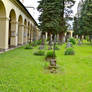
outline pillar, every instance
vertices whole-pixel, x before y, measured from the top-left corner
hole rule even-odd
[[[18,43],[19,45],[23,45],[23,41],[24,31],[24,25],[21,25],[20,23],[19,28],[19,37],[18,41],[19,39]]]
[[[8,36],[9,22],[9,18],[5,17],[0,17],[0,49],[6,50],[7,48],[8,50]]]
[[[33,27],[31,27],[31,43],[33,40]]]
[[[48,38],[48,33],[46,31],[45,36],[46,34],[46,41]]]
[[[73,35],[73,31],[70,31],[70,36],[72,39]]]

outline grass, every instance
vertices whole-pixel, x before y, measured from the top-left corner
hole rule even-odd
[[[65,45],[58,47],[61,49],[56,51],[57,59],[57,63],[58,67],[57,72],[56,74],[51,74],[48,69],[47,71],[45,68],[46,62],[44,58],[44,56],[36,56],[33,54],[36,50],[37,52],[38,47],[34,48],[36,49],[28,50],[24,49],[24,47],[18,48],[14,50],[7,52],[3,54],[0,54],[0,92],[92,92],[92,46],[90,45],[74,46],[75,54],[74,56],[65,56],[64,53],[65,49]]]

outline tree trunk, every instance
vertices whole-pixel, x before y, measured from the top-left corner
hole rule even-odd
[[[63,43],[64,41],[64,36],[65,36],[64,32],[63,32],[59,34],[59,39],[60,43]]]

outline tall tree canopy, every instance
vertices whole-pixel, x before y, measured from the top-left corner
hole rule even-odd
[[[76,29],[75,31],[76,27],[77,24],[77,33],[79,36],[83,35],[87,36],[85,35],[92,35],[92,0],[85,0],[82,4],[82,8],[80,14],[79,18],[78,16],[76,21],[75,19],[74,21],[74,29],[76,34]]]
[[[66,31],[67,27],[66,23],[70,18],[71,20],[70,16],[72,12],[71,8],[74,4],[75,3],[74,0],[42,0],[40,1],[39,2],[38,11],[42,13],[41,14],[39,18],[40,24],[40,28],[42,32],[49,32],[53,34],[61,33]]]

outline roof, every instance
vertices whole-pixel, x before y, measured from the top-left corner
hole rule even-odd
[[[24,9],[29,15],[33,20],[37,26],[38,26],[37,22],[35,20],[26,8],[19,0],[16,0]]]

